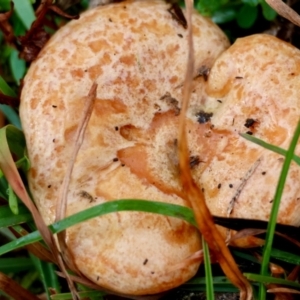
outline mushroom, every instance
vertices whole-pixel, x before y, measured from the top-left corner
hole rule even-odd
[[[246,133],[284,149],[288,148],[300,116],[299,74],[300,66],[300,51],[293,46],[270,35],[259,34],[239,39],[219,56],[211,68],[201,99],[196,110],[196,103],[192,101],[186,125],[189,139],[190,165],[195,182],[204,193],[208,207],[211,213],[216,216],[268,221],[277,184],[283,163],[284,157],[244,139],[238,134]],[[176,136],[177,120],[169,111],[164,116],[158,115],[154,118],[151,127],[147,132],[131,134],[131,138],[135,137],[136,144],[130,148],[119,150],[119,159],[131,168],[132,172],[142,175],[149,183],[154,181],[161,190],[182,196],[180,184],[172,178],[176,177],[176,161],[171,150],[173,145],[169,139]],[[300,168],[294,161],[290,168],[279,210],[277,222],[286,225],[300,226]],[[243,247],[255,246],[257,241],[250,238],[231,241],[231,244]],[[235,232],[220,228],[225,239],[229,241]],[[151,138],[156,146],[149,146],[143,141]],[[300,142],[295,153],[300,156]],[[137,161],[144,161],[140,166]],[[200,87],[195,81],[196,89]]]
[[[239,39],[227,50],[219,56],[211,70],[206,89],[208,95],[207,100],[207,106],[217,105],[214,109],[214,114],[211,119],[213,129],[211,134],[218,142],[214,144],[214,152],[210,160],[206,162],[199,181],[205,192],[208,207],[214,215],[249,219],[268,220],[270,215],[274,195],[283,163],[284,157],[245,140],[239,133],[247,133],[284,149],[288,148],[299,120],[300,112],[300,79],[299,75],[300,65],[300,51],[291,45],[269,35],[259,34]],[[280,206],[277,222],[283,224],[300,226],[300,167],[292,161]],[[295,154],[300,155],[300,141]]]
[[[67,216],[95,205],[116,199],[129,198],[146,199],[187,206],[178,181],[176,146],[178,115],[180,110],[182,87],[185,74],[188,49],[184,16],[170,9],[170,5],[160,1],[129,1],[97,8],[85,12],[79,20],[72,21],[62,28],[52,37],[32,64],[25,78],[21,98],[20,114],[26,139],[31,166],[28,176],[30,188],[35,201],[46,223],[50,224],[54,222],[61,187],[74,146],[74,137],[84,105],[83,101],[94,81],[98,84],[95,106],[86,130],[84,140],[75,162],[67,197]],[[179,263],[201,248],[200,238],[196,228],[179,219],[142,212],[119,212],[92,219],[68,229],[66,241],[78,270],[93,282],[113,291],[125,294],[138,295],[158,293],[180,285],[196,273],[200,262],[190,262],[174,271],[169,268],[175,263]],[[206,78],[201,71],[210,69],[216,59],[229,45],[227,38],[215,24],[195,12],[193,16],[193,29],[196,60],[194,87],[188,119],[188,125],[191,129],[190,140],[200,141],[194,134],[202,130],[197,120],[197,114],[205,103],[204,91]]]
[[[202,97],[203,100],[200,111],[194,110],[196,104],[192,102],[187,123],[187,130],[189,134],[189,148],[191,155],[190,164],[195,181],[204,192],[207,204],[212,214],[216,216],[268,221],[277,184],[283,163],[284,157],[244,139],[238,133],[247,133],[284,149],[288,148],[300,116],[299,74],[300,66],[300,51],[294,47],[272,36],[260,34],[239,39],[219,56],[211,68]],[[164,116],[164,121],[155,121],[159,117],[154,118],[152,126],[147,134],[143,133],[139,138],[147,139],[149,133],[153,141],[165,141],[165,145],[145,148],[145,142],[119,151],[119,158],[137,174],[144,168],[144,177],[150,182],[154,179],[163,191],[170,191],[180,196],[180,185],[173,180],[175,170],[167,137],[176,136],[176,118],[169,113]],[[277,222],[286,225],[300,226],[300,168],[294,161],[290,168],[279,210]],[[254,241],[250,238],[230,242],[231,244],[246,247],[255,246]],[[221,228],[225,240],[229,240],[234,233]],[[136,167],[135,159],[141,161],[142,157],[147,157],[140,168]],[[169,167],[162,172],[160,165],[169,161]],[[300,156],[300,142],[295,153]],[[199,123],[193,122],[192,111]],[[147,153],[135,158],[135,153]],[[154,166],[153,162],[160,157],[159,163]],[[161,149],[165,149],[163,157]]]

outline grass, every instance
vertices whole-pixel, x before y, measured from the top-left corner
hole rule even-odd
[[[128,211],[138,211],[156,213],[172,217],[179,218],[186,221],[196,227],[196,224],[191,209],[177,205],[163,203],[159,202],[133,199],[123,199],[121,200],[117,200],[97,205],[66,218],[49,226],[52,233],[58,233],[72,226],[95,217],[115,212]],[[42,237],[38,231],[34,231],[25,236],[12,241],[0,247],[0,255],[4,254],[17,249],[42,240]],[[10,224],[6,227],[15,225],[23,220],[33,221],[24,205],[20,205],[20,209],[23,213],[19,213],[17,218],[8,206],[0,207],[0,215],[7,215],[3,221],[4,224]]]
[[[209,248],[203,236],[202,237],[202,243],[204,259],[205,275],[205,285],[206,297],[209,299],[213,299],[214,297],[214,286],[213,275],[211,265]]]
[[[296,147],[297,146],[300,134],[300,119],[298,125],[295,132],[293,137],[289,148],[286,154],[282,169],[276,191],[269,221],[264,248],[260,274],[262,276],[268,275],[269,264],[276,225],[276,222],[279,209],[280,203],[285,185],[286,180],[290,165],[292,161]],[[260,283],[259,298],[261,300],[265,300],[265,285]]]
[[[35,294],[46,293],[46,298],[57,300],[72,299],[64,281],[57,276],[57,268],[54,264],[41,260],[38,256],[27,251],[23,247],[37,243],[42,247],[44,246],[41,235],[33,222],[32,216],[26,207],[20,202],[0,169],[0,197],[7,202],[1,202],[0,209],[0,272],[5,273],[21,286]],[[270,261],[275,261],[280,264],[288,263],[294,265],[300,265],[300,255],[273,247],[274,235],[278,210],[290,163],[293,159],[300,166],[300,158],[294,154],[300,133],[300,123],[299,123],[289,149],[285,150],[248,135],[241,135],[246,139],[281,155],[285,157],[284,165],[279,179],[270,220],[267,230],[265,246],[262,251],[262,261],[260,262],[254,254],[243,250],[233,251],[234,256],[248,263],[260,266],[260,271],[256,273],[243,273],[253,284],[256,299],[266,299],[266,284],[277,284],[300,290],[300,284],[287,278],[277,278],[270,275],[268,269]],[[188,208],[159,202],[134,199],[122,199],[99,205],[76,214],[49,226],[53,233],[57,233],[86,220],[99,216],[115,212],[126,211],[141,211],[169,216],[182,219],[196,226],[192,210]],[[196,1],[196,7],[205,14],[210,16],[216,21],[223,24],[229,22],[236,21],[240,28],[248,29],[258,21],[260,10],[265,19],[272,20],[277,16],[263,1],[210,1]],[[212,300],[215,292],[237,292],[236,288],[223,276],[219,276],[219,272],[211,268],[210,254],[206,243],[203,239],[203,251],[205,266],[193,279],[178,288],[185,291],[206,291],[207,299]],[[27,64],[22,60],[18,58],[18,52],[2,42],[0,59],[3,63],[3,73],[0,79],[0,91],[4,94],[15,97],[18,92],[20,81],[26,72]],[[21,127],[18,111],[6,105],[0,105],[0,109],[4,114],[11,125],[1,137],[0,144],[0,150],[4,138],[8,141],[10,148],[15,154],[16,165],[21,173],[25,174],[30,165],[26,154],[24,138],[20,131]],[[14,32],[21,34],[28,30],[35,18],[34,11],[34,1],[26,0],[15,0],[15,10],[13,18]],[[79,296],[93,299],[104,299],[106,293],[99,291],[90,290],[80,284]],[[0,9],[7,11],[10,6],[9,1],[3,0],[0,3]],[[86,5],[86,1],[82,1],[74,10],[79,10]],[[57,294],[51,296],[51,289],[55,290]],[[231,33],[230,36],[234,39],[235,35]]]

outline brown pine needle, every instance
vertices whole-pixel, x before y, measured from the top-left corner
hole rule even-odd
[[[290,7],[287,4],[280,0],[266,0],[266,1],[278,14],[287,19],[294,24],[300,27],[300,17],[298,13],[296,12]]]
[[[72,173],[76,158],[84,139],[84,135],[93,110],[96,97],[97,84],[95,82],[91,88],[88,95],[81,100],[84,101],[84,107],[82,115],[82,118],[79,122],[77,130],[75,135],[74,146],[72,156],[68,164],[65,176],[63,182],[62,186],[61,195],[56,208],[56,222],[61,220],[66,217],[67,203],[67,196]],[[62,256],[62,260],[60,260],[60,265],[64,273],[69,285],[70,290],[74,298],[75,299],[79,297],[72,280],[68,274],[65,269],[64,261],[69,268],[76,273],[80,273],[76,266],[73,262],[73,258],[67,246],[66,241],[66,231],[64,230],[57,235],[59,245],[61,250]]]
[[[73,169],[77,155],[82,144],[83,143],[85,131],[87,126],[93,110],[96,97],[97,84],[95,82],[91,88],[87,97],[84,97],[82,101],[85,101],[82,115],[82,119],[79,122],[77,130],[75,135],[74,146],[72,156],[68,164],[67,169],[62,186],[61,198],[57,207],[56,212],[56,222],[61,220],[65,218],[67,206],[67,195]]]
[[[12,279],[6,275],[0,272],[0,291],[2,291],[14,299],[23,300],[39,300],[39,298],[28,291],[21,286]]]
[[[212,216],[207,208],[204,196],[202,192],[195,183],[192,177],[189,167],[189,155],[187,143],[187,139],[185,129],[185,121],[187,108],[191,92],[191,86],[193,78],[194,64],[194,55],[192,31],[192,20],[193,0],[185,0],[185,4],[187,9],[188,36],[189,52],[187,68],[185,80],[183,88],[183,101],[180,115],[179,136],[179,154],[180,176],[182,184],[182,188],[186,195],[186,200],[188,200],[194,212],[197,223],[201,232],[213,253],[216,257],[226,275],[232,283],[240,289],[240,300],[248,300],[252,299],[252,290],[250,284],[240,271],[234,260],[221,235],[215,225]]]
[[[274,288],[270,288],[266,291],[269,293],[279,293],[300,294],[300,291],[294,289],[281,287],[276,287]],[[294,299],[293,297],[292,299]]]

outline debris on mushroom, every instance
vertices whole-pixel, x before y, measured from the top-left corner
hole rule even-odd
[[[170,5],[160,1],[130,1],[95,8],[83,14],[79,20],[72,21],[57,32],[49,41],[32,64],[25,78],[21,98],[20,113],[31,163],[31,168],[28,175],[31,192],[47,225],[53,223],[62,183],[74,144],[74,137],[82,111],[82,101],[95,81],[98,85],[96,103],[74,166],[68,193],[67,216],[95,205],[116,199],[128,198],[146,199],[182,205],[186,205],[178,180],[178,166],[176,162],[177,150],[175,141],[177,137],[178,113],[181,103],[182,86],[185,74],[188,51],[187,30],[170,12]],[[201,245],[199,235],[196,229],[182,220],[149,213],[135,212],[120,212],[95,218],[77,225],[67,230],[67,244],[74,259],[75,264],[82,274],[102,287],[125,294],[137,295],[158,293],[180,285],[196,273],[200,262],[191,262],[175,271],[168,271],[171,265],[181,262],[200,249]],[[204,65],[210,69],[216,59],[229,45],[228,40],[218,27],[208,20],[194,12],[193,19],[194,46],[196,59],[194,87],[188,119],[189,139],[195,144],[200,143],[201,133],[207,130],[207,123],[202,126],[198,123],[196,114],[206,101],[204,92],[205,82],[204,77],[197,77],[197,70]],[[193,172],[197,173],[202,162],[202,152],[192,153]],[[178,102],[161,100],[166,94]],[[209,146],[204,143],[202,150]]]

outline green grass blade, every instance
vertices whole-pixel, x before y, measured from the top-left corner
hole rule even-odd
[[[38,278],[39,277],[39,273],[38,272],[34,270],[35,271],[27,272],[22,278],[20,284],[22,287],[28,290]]]
[[[283,261],[296,265],[300,265],[300,255],[299,255],[292,253],[288,252],[278,249],[272,248],[271,253],[271,255],[272,257],[277,259]]]
[[[125,211],[137,211],[153,213],[160,214],[167,216],[178,218],[182,219],[196,227],[197,225],[194,216],[193,211],[189,208],[179,205],[171,204],[160,202],[143,200],[133,199],[122,199],[108,202],[92,207],[82,212],[73,215],[53,225],[54,230],[59,232],[80,222],[90,219],[94,217],[105,215],[109,213]]]
[[[10,0],[0,0],[0,10],[3,11],[8,11],[10,8]]]
[[[278,284],[293,287],[299,289],[300,289],[300,283],[293,281],[288,280],[280,278],[276,278],[274,277],[256,274],[248,273],[244,273],[244,276],[248,279],[252,281],[260,282],[262,284]],[[263,299],[266,299],[266,295],[265,298]]]
[[[86,210],[68,217],[56,223],[49,226],[53,233],[58,233],[74,225],[95,217],[105,215],[109,213],[125,211],[139,211],[160,214],[171,217],[179,218],[189,223],[194,226],[196,226],[193,211],[189,208],[178,205],[171,204],[160,202],[141,200],[123,199],[125,200],[116,200],[97,205]],[[0,247],[0,255],[41,240],[40,232],[36,231]]]
[[[13,214],[9,206],[8,205],[2,206],[0,206],[0,228],[8,227],[27,222],[32,221],[32,216],[30,212],[28,210],[23,204],[19,204],[19,212],[17,215]]]
[[[0,104],[0,110],[2,111],[9,122],[14,125],[18,128],[21,129],[21,124],[20,119],[18,115],[14,110],[14,109],[9,106]],[[4,94],[10,96],[15,97],[17,96],[16,94],[5,81],[0,75],[0,91]]]
[[[214,300],[214,292],[213,277],[212,273],[210,257],[209,248],[205,240],[202,235],[202,243],[204,259],[205,276],[206,290],[206,296],[207,300]]]
[[[20,168],[26,175],[26,173],[30,168],[30,162],[28,157],[26,156],[24,156],[24,157],[15,162],[17,168],[19,169]],[[1,174],[0,172],[0,176],[1,178]]]
[[[300,121],[299,119],[297,127],[294,134],[290,145],[286,155],[285,161],[284,161],[278,184],[276,190],[271,212],[270,219],[268,224],[265,243],[263,253],[260,275],[265,277],[268,273],[268,269],[271,253],[274,236],[276,224],[280,203],[284,188],[289,169],[291,162],[293,158],[295,149],[297,145],[300,134]],[[264,300],[266,297],[266,291],[265,287],[261,282],[259,289],[259,299]]]
[[[216,277],[212,277],[212,283],[214,288],[214,292],[238,292],[239,290],[224,276],[214,276]],[[206,282],[206,277],[200,277],[196,276],[181,286],[182,289],[185,290],[198,291],[202,291],[206,292],[207,291]]]
[[[23,271],[34,270],[34,266],[30,258],[21,257],[17,257],[9,258],[11,257],[7,257],[5,258],[0,258],[0,272],[7,273],[5,274],[11,273],[15,273]]]
[[[81,299],[86,299],[86,298],[90,299],[91,298],[96,297],[96,299],[100,300],[105,299],[102,297],[106,295],[106,293],[99,291],[83,291],[77,293],[79,294]],[[72,294],[70,293],[62,293],[64,294],[59,294],[53,295],[51,296],[51,300],[72,300]]]
[[[241,136],[247,140],[252,142],[276,153],[281,155],[286,156],[287,151],[281,148],[263,141],[255,137],[248,134],[240,133],[240,137]],[[292,159],[299,165],[300,165],[300,157],[294,154]]]
[[[12,214],[18,215],[19,211],[18,206],[18,199],[11,186],[9,184],[8,186],[8,196],[9,206],[11,210],[14,213]]]
[[[4,94],[12,97],[16,97],[17,96],[15,92],[10,87],[0,75],[0,91]]]
[[[42,261],[35,256],[31,254],[30,255],[31,259],[35,267],[39,274],[41,280],[43,284],[45,292],[46,292],[48,299],[50,299],[50,293],[49,288],[50,288],[54,289],[58,294],[60,291],[60,287],[58,279],[58,277],[56,274],[56,270],[55,266],[51,263],[46,262]]]
[[[22,22],[28,31],[29,28],[30,29],[32,23],[35,19],[35,14],[30,0],[13,0],[14,4],[14,9],[19,18]]]
[[[19,129],[12,125],[8,125],[0,129],[0,150],[4,151],[3,150],[4,145],[6,141],[9,147],[9,151],[17,156],[18,160],[24,157],[24,154],[26,145],[24,136],[23,132],[19,130]]]
[[[35,231],[23,237],[19,238],[0,247],[0,256],[13,250],[21,248],[32,243],[40,241],[42,238],[39,232],[37,231]]]

